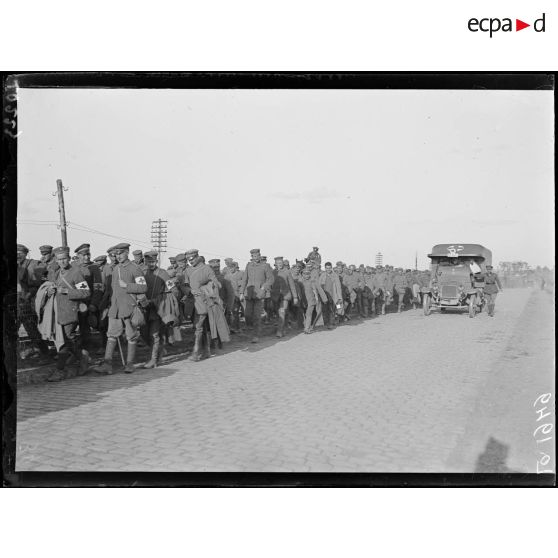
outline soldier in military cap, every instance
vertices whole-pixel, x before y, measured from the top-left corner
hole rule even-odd
[[[49,272],[57,268],[56,258],[53,252],[53,247],[50,245],[43,245],[38,248],[41,254],[40,267],[44,269],[41,279],[44,281],[46,280]]]
[[[90,298],[82,301],[79,306],[78,318],[82,349],[87,351],[91,350],[91,325],[98,326],[99,320],[99,310],[103,296],[104,287],[101,272],[98,266],[91,262],[90,244],[85,243],[74,249],[78,259],[73,265],[78,268],[88,284],[90,294]]]
[[[283,260],[283,264],[285,269],[290,270],[290,261],[288,259],[284,258]]]
[[[381,313],[385,314],[386,309],[386,305],[388,301],[387,284],[388,277],[387,273],[385,269],[382,265],[377,265],[376,268],[375,278],[376,292],[376,301],[382,303],[381,309]]]
[[[167,268],[167,272],[168,272],[170,277],[173,278],[176,274],[178,270],[178,268],[175,256],[170,256],[169,259],[170,264]]]
[[[220,299],[221,299],[223,312],[230,333],[231,332],[232,322],[232,309],[234,302],[234,289],[231,282],[227,281],[220,269],[221,260],[217,258],[209,260],[208,264],[213,270],[218,283],[220,285],[218,290]],[[218,347],[221,348],[221,344],[220,340],[217,340]],[[211,342],[210,337],[207,342]]]
[[[362,275],[362,282],[363,286],[362,291],[363,313],[366,318],[369,314],[374,315],[375,311],[374,296],[375,287],[374,282],[373,268],[366,266]]]
[[[355,272],[357,267],[352,263],[344,272],[342,278],[342,282],[346,289],[345,310],[345,314],[350,320],[351,313],[357,305],[357,311],[361,312],[357,302],[357,291],[360,287],[360,281],[358,276]]]
[[[17,244],[17,262],[19,266],[26,270],[28,288],[31,295],[31,299],[35,297],[38,288],[42,282],[43,268],[40,261],[28,257],[29,250],[25,245]]]
[[[396,294],[397,296],[398,312],[401,313],[403,308],[405,296],[409,287],[408,279],[404,272],[402,268],[397,268],[395,274],[393,278],[393,284],[394,298]]]
[[[116,253],[114,247],[107,248],[108,261],[103,269],[102,275],[104,284],[106,284],[106,277],[110,277],[112,275],[112,271],[117,263],[116,257]]]
[[[304,311],[306,307],[306,300],[304,296],[304,291],[302,283],[302,271],[304,267],[304,262],[297,259],[295,265],[290,270],[290,272],[294,282],[297,294],[298,302],[296,306],[293,299],[289,303],[289,311],[290,317],[299,329],[304,328]]]
[[[488,316],[494,317],[495,302],[498,292],[503,290],[500,280],[497,274],[493,272],[493,265],[486,265],[486,272],[484,275],[484,293],[487,305]]]
[[[222,271],[220,279],[218,276],[219,281],[223,284],[223,293],[227,299],[223,301],[225,305],[225,312],[227,320],[231,333],[236,333],[239,327],[235,324],[234,315],[234,307],[237,294],[238,286],[234,284],[235,280],[233,276],[238,270],[238,265],[235,266],[235,264],[232,258],[225,258],[225,266]]]
[[[320,284],[327,297],[327,302],[323,304],[324,318],[325,322],[328,329],[331,329],[334,325],[336,321],[336,316],[341,316],[343,313],[343,294],[339,275],[333,272],[333,267],[331,262],[326,262],[325,266],[325,270],[320,277]]]
[[[233,258],[228,257],[224,259],[225,265],[225,266],[222,271],[223,276],[225,276],[226,277],[231,271],[233,260]]]
[[[134,365],[137,343],[140,334],[138,324],[132,322],[131,318],[135,308],[143,298],[147,290],[147,286],[144,274],[139,267],[129,260],[129,244],[121,243],[114,246],[117,262],[112,274],[111,287],[111,298],[109,311],[108,338],[105,353],[104,364],[97,371],[108,374],[113,373],[112,362],[113,354],[117,344],[117,340],[124,330],[128,341],[127,356],[125,372],[130,373],[135,371]]]
[[[169,278],[173,282],[176,289],[176,296],[178,300],[180,313],[179,319],[181,323],[187,318],[191,318],[193,311],[193,298],[190,304],[187,304],[190,293],[190,288],[187,279],[188,262],[185,253],[178,253],[175,258],[175,264],[174,273],[167,271]]]
[[[315,327],[323,325],[322,304],[327,304],[327,296],[319,282],[312,278],[311,269],[305,268],[302,272],[302,278],[301,282],[304,290],[304,295],[307,305],[305,313],[304,328],[304,333],[307,334],[313,333]],[[314,318],[314,313],[316,314]]]
[[[284,336],[285,324],[288,310],[289,302],[292,301],[294,306],[297,306],[299,302],[295,283],[289,270],[284,267],[283,256],[275,257],[275,269],[273,272],[274,281],[271,290],[271,299],[274,306],[274,310],[278,316],[278,323],[276,336],[280,338]]]
[[[93,261],[98,267],[101,273],[101,276],[103,276],[103,272],[104,268],[107,263],[107,256],[105,255],[101,255],[94,258]]]
[[[421,298],[421,287],[425,286],[427,285],[423,285],[422,279],[419,271],[415,269],[411,273],[410,279],[410,283],[412,291],[412,297],[413,295],[412,304],[414,310],[418,304],[419,307],[422,303]]]
[[[106,256],[105,258],[106,262],[101,271],[101,275],[103,284],[103,294],[99,306],[99,322],[98,327],[101,334],[102,346],[98,349],[98,354],[103,354],[107,341],[108,319],[108,312],[112,295],[112,273],[117,263],[115,250],[113,246],[107,249],[108,262]]]
[[[319,253],[319,248],[315,245],[312,250],[308,255],[306,259],[307,264],[310,261],[314,261],[321,265],[321,256]]]
[[[240,330],[240,314],[244,312],[244,304],[240,300],[240,291],[244,274],[244,273],[241,269],[240,271],[238,262],[233,261],[230,266],[231,271],[229,275],[232,288],[233,288],[234,293],[233,314],[233,328],[230,329],[232,333],[234,328],[235,332]]]
[[[16,315],[16,330],[17,332],[22,324],[36,351],[38,349],[43,356],[47,356],[49,351],[46,342],[42,339],[37,327],[37,317],[34,307],[34,301],[37,290],[42,282],[40,278],[42,274],[42,270],[38,269],[39,262],[27,258],[29,250],[24,244],[17,244],[17,290]],[[22,354],[22,357],[28,356],[34,349],[30,349]]]
[[[261,334],[261,318],[263,302],[270,291],[273,283],[273,273],[270,266],[261,260],[261,253],[259,249],[253,249],[250,251],[251,257],[251,261],[247,264],[242,281],[240,293],[240,301],[246,300],[246,320],[248,327],[254,327],[255,333],[252,342],[258,342]]]
[[[197,249],[191,249],[186,252],[186,256],[190,265],[188,272],[188,280],[195,303],[195,319],[194,342],[194,348],[189,360],[196,361],[200,361],[204,333],[207,329],[207,321],[209,310],[209,302],[206,292],[208,288],[218,291],[220,286],[213,270],[209,265],[205,264]],[[206,344],[207,356],[210,356],[210,342]]]
[[[51,382],[63,380],[65,376],[65,365],[71,353],[80,358],[80,373],[86,373],[89,360],[87,352],[83,350],[76,332],[78,326],[79,304],[90,298],[91,294],[87,283],[79,267],[70,265],[69,247],[58,247],[54,251],[58,265],[58,269],[53,269],[49,272],[48,279],[52,284],[47,291],[47,295],[55,297],[57,323],[61,326],[63,338],[59,351],[56,367],[46,379]]]
[[[269,324],[274,314],[274,306],[271,297],[271,291],[267,289],[263,303],[263,307],[264,321],[265,324]],[[267,256],[261,256],[261,261],[267,265],[271,274],[273,274],[273,269],[270,264],[267,260]]]
[[[132,252],[133,258],[133,263],[140,267],[141,271],[145,273],[147,267],[144,261],[144,258],[142,250],[137,249]]]
[[[178,292],[167,271],[158,267],[158,253],[154,251],[148,251],[143,256],[146,268],[145,279],[147,286],[146,297],[140,302],[146,313],[145,335],[151,347],[151,359],[142,367],[150,369],[160,365],[164,348],[165,333],[167,328],[178,321],[178,304],[175,297]]]

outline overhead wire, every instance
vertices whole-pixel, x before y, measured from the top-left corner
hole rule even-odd
[[[141,240],[119,235],[109,233],[98,230],[89,226],[74,222],[67,222],[66,224],[67,228],[77,231],[100,235],[110,238],[112,238],[137,244],[144,247],[152,247],[153,244]],[[16,224],[27,225],[60,226],[59,222],[55,221],[23,220],[19,220]],[[222,254],[216,253],[199,248],[199,252],[212,256],[216,256],[221,258],[232,257],[236,260],[238,258],[231,256],[226,256]],[[170,245],[167,245],[167,248],[179,251],[185,250],[184,248]],[[243,262],[246,258],[240,258]]]

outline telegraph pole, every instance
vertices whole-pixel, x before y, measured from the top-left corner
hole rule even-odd
[[[419,269],[418,268],[418,252],[416,252],[415,255],[415,270]]]
[[[62,246],[66,247],[68,246],[67,239],[67,233],[64,201],[63,192],[64,190],[68,190],[63,188],[62,180],[57,178],[57,192],[59,207],[60,221],[60,225],[62,240]]]
[[[156,250],[157,250],[159,259],[161,254],[166,252],[167,246],[167,220],[163,220],[159,218],[160,219],[152,221],[151,232],[151,241]]]

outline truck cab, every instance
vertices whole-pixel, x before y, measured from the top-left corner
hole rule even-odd
[[[463,244],[439,244],[434,246],[428,256],[431,260],[431,281],[429,287],[422,287],[424,315],[429,315],[433,309],[445,310],[451,308],[458,310],[468,310],[470,317],[474,317],[478,311],[482,311],[482,289],[487,265],[492,265],[492,255],[491,251],[479,244]]]

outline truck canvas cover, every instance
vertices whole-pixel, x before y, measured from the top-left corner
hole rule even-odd
[[[433,258],[453,258],[457,257],[476,258],[482,258],[485,265],[492,265],[492,255],[491,251],[479,244],[453,243],[455,244],[439,244],[434,246],[428,257]]]

